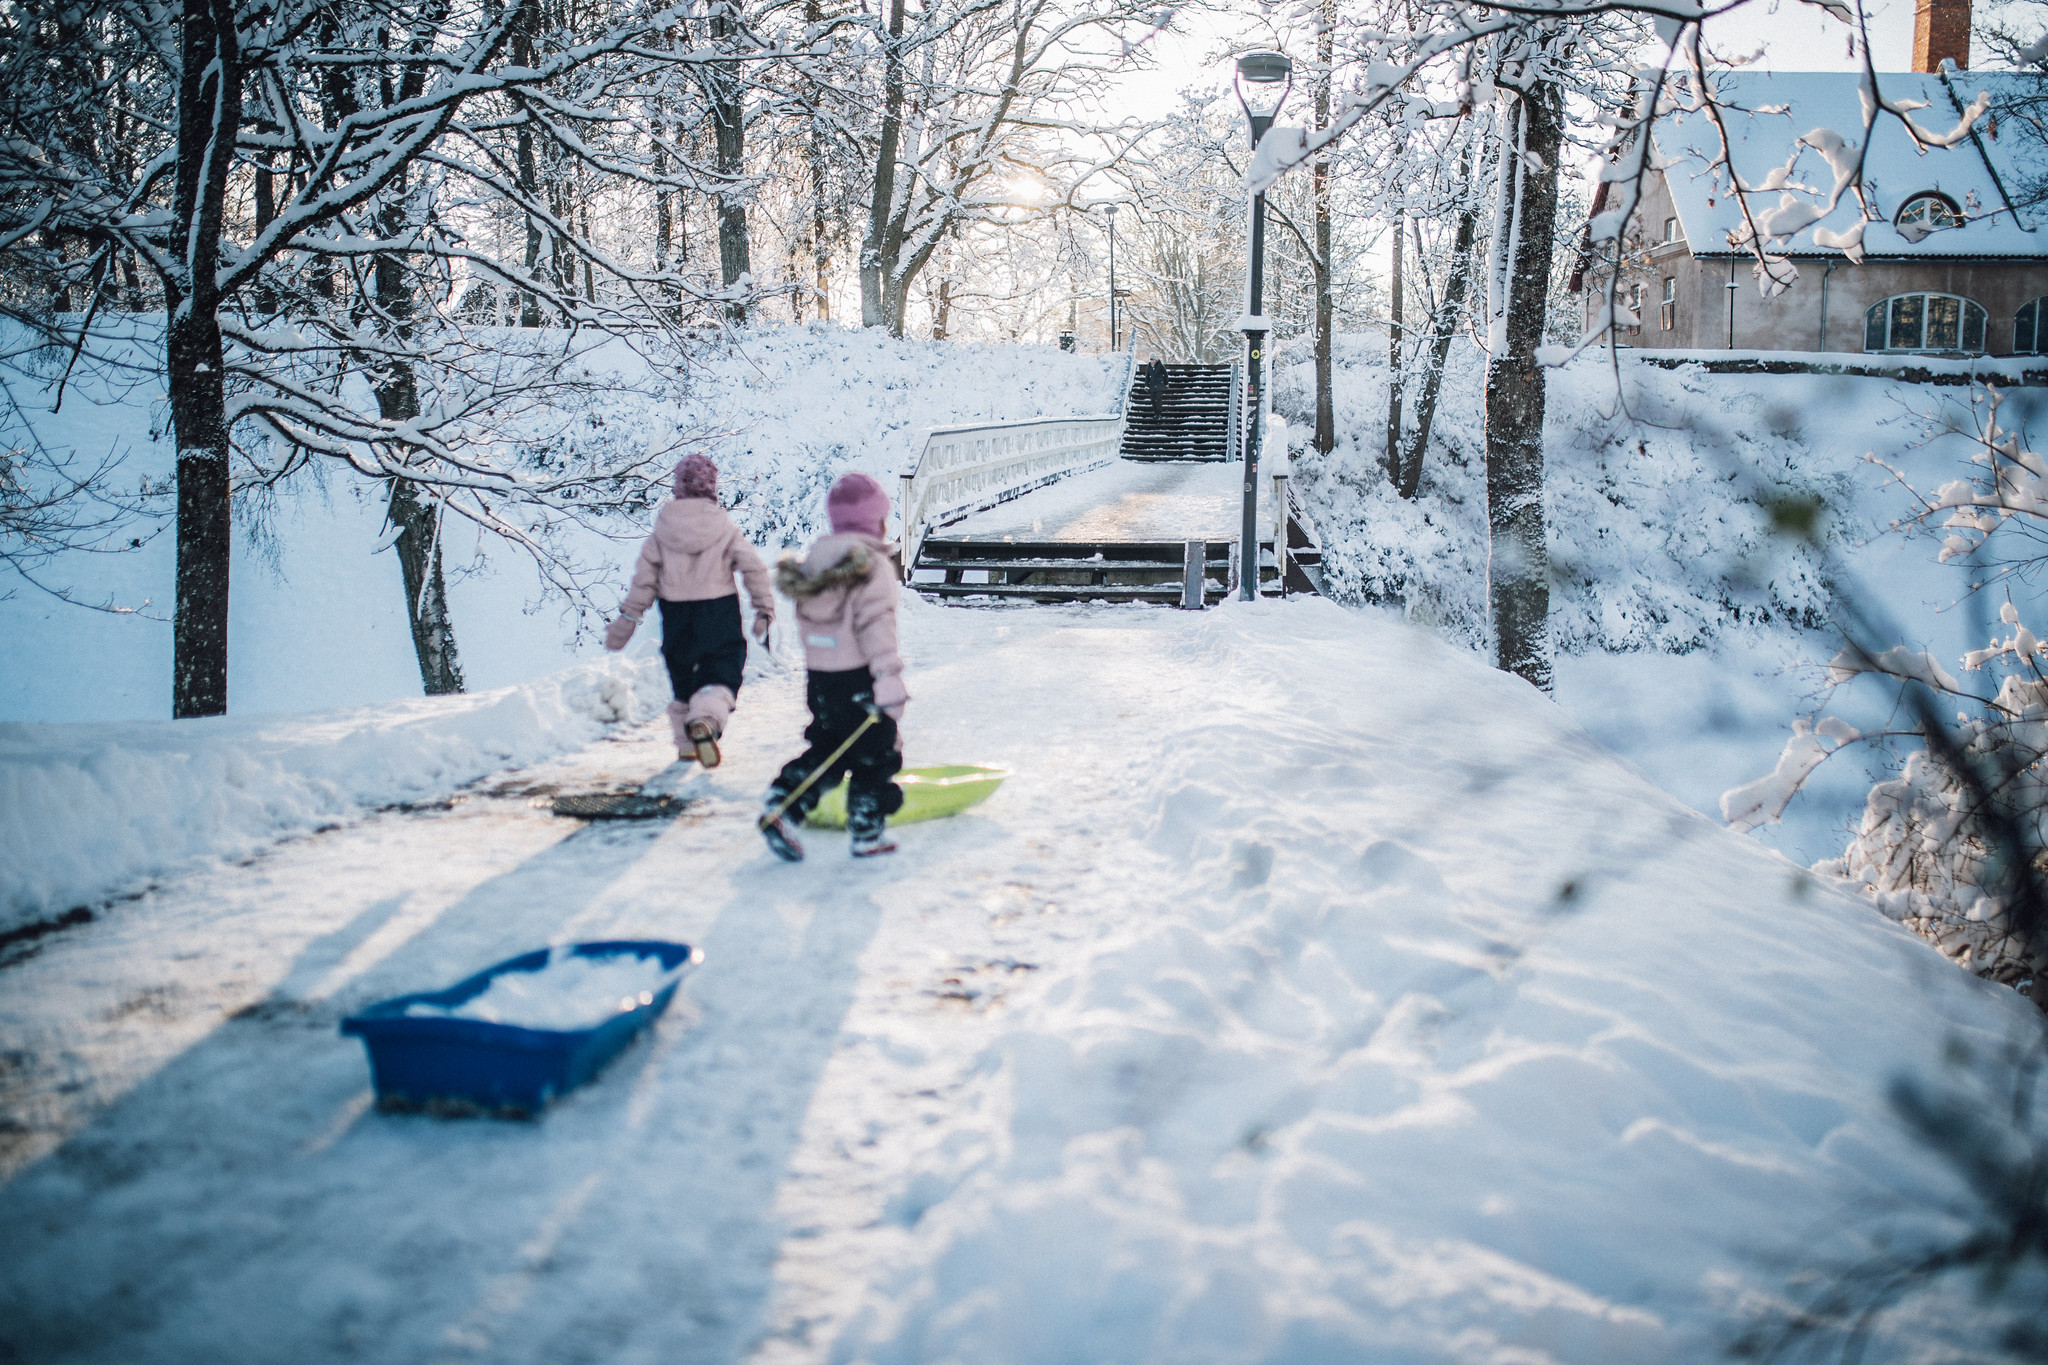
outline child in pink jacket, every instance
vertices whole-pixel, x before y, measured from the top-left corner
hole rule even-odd
[[[813,720],[804,732],[808,750],[784,767],[768,791],[761,828],[773,852],[787,860],[801,860],[804,851],[792,831],[843,773],[850,774],[847,821],[853,856],[864,857],[895,851],[886,834],[886,817],[902,807],[902,790],[891,780],[901,767],[899,723],[909,698],[903,682],[896,627],[897,577],[883,533],[890,504],[883,487],[867,475],[849,472],[832,485],[826,504],[832,532],[816,541],[802,559],[786,554],[777,565],[776,584],[791,600],[806,653],[808,703]],[[778,817],[776,813],[813,772],[818,779]],[[832,757],[858,731],[858,736],[842,755]]]
[[[717,468],[707,456],[695,452],[675,466],[672,498],[659,508],[652,534],[644,542],[621,614],[607,627],[606,649],[622,650],[650,605],[660,600],[663,652],[676,698],[667,709],[680,760],[694,758],[708,769],[721,761],[718,740],[737,700],[747,651],[733,575],[742,577],[753,607],[752,633],[756,641],[766,643],[776,607],[764,562],[716,500]]]

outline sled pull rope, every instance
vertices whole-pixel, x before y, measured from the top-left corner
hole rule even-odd
[[[757,821],[757,831],[764,831],[781,817],[825,772],[829,771],[863,734],[880,718],[881,712],[870,703],[867,707],[867,717],[827,759],[809,774],[783,801],[774,811],[762,815]]]

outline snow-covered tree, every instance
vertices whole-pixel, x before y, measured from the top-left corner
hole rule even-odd
[[[1152,8],[1135,0],[947,0],[910,13],[903,0],[887,0],[887,27],[873,36],[882,58],[881,120],[874,146],[869,208],[861,255],[862,323],[902,333],[912,286],[945,241],[975,222],[1023,222],[1075,205],[1088,182],[1121,159],[1132,137],[1084,118],[1087,102],[1105,92],[1114,68],[1148,60],[1126,40],[1154,24]]]

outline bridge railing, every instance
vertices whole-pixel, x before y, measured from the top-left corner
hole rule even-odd
[[[1126,420],[1119,413],[930,429],[914,468],[901,476],[899,511],[904,572],[910,573],[929,528],[997,505],[1066,476],[1108,464],[1118,456]]]
[[[900,475],[899,517],[903,571],[908,579],[928,528],[987,509],[1072,474],[1106,465],[1119,455],[1134,372],[1136,335],[1134,331],[1124,353],[1124,373],[1114,413],[1061,418],[1048,418],[929,429],[918,458],[910,471]]]

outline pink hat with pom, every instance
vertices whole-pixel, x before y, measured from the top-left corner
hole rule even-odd
[[[889,495],[875,479],[863,473],[851,472],[843,475],[833,484],[827,499],[827,510],[831,529],[835,532],[860,532],[881,538],[890,508]]]
[[[715,463],[703,453],[697,452],[686,457],[675,466],[673,478],[673,495],[679,499],[690,498],[716,500],[718,473]]]

